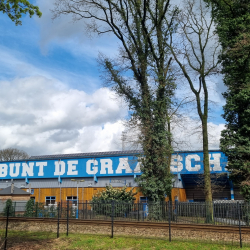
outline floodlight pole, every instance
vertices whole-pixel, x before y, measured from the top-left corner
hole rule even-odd
[[[124,130],[122,133],[122,151],[126,150],[125,149],[125,145],[126,133]]]
[[[78,217],[78,201],[79,199],[78,196],[79,198],[78,193],[78,187],[79,181],[77,179],[77,219]]]
[[[79,198],[78,193],[78,188],[79,182],[84,182],[84,180],[79,180],[71,179],[71,181],[76,181],[77,185],[77,218],[78,220],[78,216],[79,204],[79,200],[78,202]]]

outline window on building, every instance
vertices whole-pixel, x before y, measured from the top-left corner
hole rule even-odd
[[[34,200],[35,203],[35,198],[36,197],[32,196],[29,198]]]
[[[71,201],[73,204],[77,205],[77,196],[67,196],[67,200]]]
[[[33,195],[34,193],[34,189],[26,189],[26,191]]]
[[[55,204],[56,198],[55,196],[46,196],[46,206],[48,206],[50,204]]]

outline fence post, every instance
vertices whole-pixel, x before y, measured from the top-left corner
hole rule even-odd
[[[86,206],[85,215],[85,219],[89,218],[88,217],[88,210],[87,199],[86,201]]]
[[[137,217],[138,221],[140,220],[139,217],[139,201],[137,204],[137,208],[138,212],[137,210],[137,215],[138,219]]]
[[[8,228],[9,214],[9,210],[10,206],[7,206],[7,210],[6,225],[5,239],[4,250],[8,249],[7,248],[7,242]]]
[[[13,204],[15,204],[14,207],[14,211],[13,215],[15,218],[16,206],[16,202]]]
[[[38,202],[36,202],[35,205],[35,217],[38,217]]]
[[[58,214],[57,223],[57,238],[59,238],[59,229],[60,221],[59,223],[60,215],[60,201],[57,208],[57,216]]]
[[[168,205],[168,209],[169,211],[168,210],[169,224],[169,242],[171,242],[171,202],[169,199]]]
[[[249,203],[250,202],[246,203],[247,209],[247,226],[249,226]]]
[[[113,231],[114,217],[114,201],[112,201],[111,204],[111,211],[112,209],[111,214],[111,238],[113,238]]]
[[[89,214],[90,216],[89,215],[91,221],[92,218],[91,215],[92,217],[92,207]],[[93,203],[92,202],[92,204],[93,204]]]
[[[68,237],[68,233],[69,221],[69,200],[67,200],[67,235]]]
[[[178,220],[178,200],[175,200],[175,213],[176,219],[175,217],[176,224]]]
[[[142,214],[142,221],[144,221],[144,218],[145,214],[143,213],[146,213],[147,206],[146,208],[147,204],[146,203],[142,203],[142,211],[143,209]]]
[[[212,200],[213,212],[213,220],[215,226],[215,215],[214,202]]]
[[[242,242],[241,227],[241,209],[238,201],[237,203],[238,216],[239,220],[239,229],[240,243],[240,248],[242,248]]]
[[[59,204],[61,204],[60,209],[60,218],[62,218],[63,211],[62,213],[63,210],[61,209],[63,209],[62,206],[63,203],[61,199],[61,203]]]

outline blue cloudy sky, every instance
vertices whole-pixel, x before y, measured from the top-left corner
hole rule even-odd
[[[90,37],[86,35],[83,22],[72,22],[70,17],[65,16],[52,21],[52,14],[50,10],[53,6],[53,0],[38,0],[33,2],[39,6],[43,14],[40,19],[36,17],[31,18],[27,16],[22,18],[22,26],[17,26],[6,16],[0,13],[0,145],[0,149],[11,147],[22,149],[31,155],[118,150],[121,150],[121,134],[124,129],[124,121],[128,113],[127,107],[123,101],[115,96],[111,90],[104,88],[96,60],[99,52],[112,56],[117,52],[118,42],[112,35],[106,35],[102,37]],[[211,84],[211,99],[215,104],[211,106],[210,131],[210,148],[214,149],[219,147],[220,130],[224,128],[224,122],[220,115],[222,111],[221,106],[225,103],[220,93],[225,89],[219,76]],[[185,113],[174,130],[175,141],[180,143],[177,149],[201,149],[201,142],[199,133],[194,133],[198,123],[194,116],[189,113]],[[129,143],[125,146],[130,149]]]

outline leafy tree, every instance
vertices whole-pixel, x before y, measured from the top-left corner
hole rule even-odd
[[[8,212],[9,212],[9,216],[13,216],[14,214],[14,212],[13,203],[11,199],[8,199],[5,204],[4,210],[4,214],[6,217]]]
[[[150,0],[138,1],[124,0],[120,1],[114,0],[84,0],[80,1],[66,0],[57,0],[55,4],[54,13],[54,18],[64,15],[72,15],[75,21],[85,21],[88,30],[96,34],[101,35],[108,32],[113,33],[120,43],[119,53],[116,58],[112,59],[104,55],[100,55],[99,60],[103,70],[104,76],[107,86],[112,87],[117,94],[124,98],[132,112],[132,117],[140,126],[140,139],[144,153],[141,159],[141,166],[142,174],[138,179],[138,183],[141,188],[144,195],[153,201],[165,199],[165,194],[171,196],[172,182],[172,175],[170,172],[170,162],[172,150],[170,128],[168,127],[169,123],[169,110],[172,104],[172,98],[175,92],[176,87],[173,74],[172,59],[170,55],[170,51],[166,45],[171,33],[175,32],[176,26],[176,17],[178,9],[170,6],[170,0]]]
[[[223,117],[226,121],[226,128],[222,131],[220,144],[221,150],[225,153],[228,158],[228,164],[227,169],[231,172],[230,176],[235,183],[240,186],[241,193],[247,201],[250,201],[250,2],[247,0],[210,0],[206,2],[212,3],[213,11],[212,13],[215,18],[216,24],[216,29],[222,49],[220,57],[223,67],[222,72],[224,76],[224,82],[227,87],[227,91],[223,94],[226,100],[226,105],[223,107],[224,111]]]
[[[0,12],[6,13],[11,20],[17,25],[21,25],[22,23],[20,20],[23,14],[27,14],[28,13],[31,18],[35,13],[38,17],[40,17],[42,16],[42,14],[37,6],[35,6],[28,1],[26,0],[0,0]]]
[[[1,150],[0,151],[0,161],[10,161],[17,160],[28,159],[29,157],[29,156],[25,151],[13,148],[9,148]]]
[[[34,215],[35,207],[35,203],[34,199],[31,199],[26,203],[24,216],[27,217],[33,217]]]

